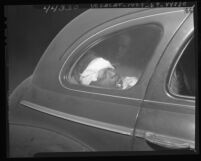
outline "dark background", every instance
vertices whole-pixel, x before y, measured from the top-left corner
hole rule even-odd
[[[6,23],[7,25],[5,36],[6,34],[6,63],[8,66],[8,94],[10,94],[17,86],[21,82],[30,75],[31,75],[37,64],[40,58],[49,44],[59,31],[68,23],[74,18],[86,10],[87,9],[74,9],[61,11],[57,11],[53,12],[53,10],[46,13],[42,6],[40,7],[35,6],[31,5],[18,5],[14,6],[5,6],[5,16],[7,19]]]

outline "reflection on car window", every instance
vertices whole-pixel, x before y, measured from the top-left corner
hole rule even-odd
[[[185,49],[182,55],[173,72],[172,77],[170,81],[170,91],[174,94],[188,96],[195,96],[195,62],[196,64],[195,57],[195,44],[194,39],[193,37]]]
[[[89,86],[105,88],[114,89],[127,89],[134,86],[138,81],[142,73],[145,69],[148,62],[153,54],[161,36],[162,31],[161,27],[155,24],[148,24],[125,29],[111,34],[107,36],[100,42],[86,51],[83,55],[75,65],[70,74],[70,82],[76,84],[80,84],[85,86]]]

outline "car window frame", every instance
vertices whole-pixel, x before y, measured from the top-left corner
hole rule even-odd
[[[164,30],[162,25],[155,22],[151,23],[149,21],[149,23],[134,25],[134,24],[125,28],[110,33],[99,37],[99,38],[94,40],[94,42],[90,43],[83,48],[80,52],[80,54],[77,58],[73,64],[70,68],[69,73],[68,71],[66,80],[67,81],[71,84],[73,84],[70,79],[72,78],[72,73],[75,68],[77,64],[88,51],[95,46],[107,39],[119,34],[120,33],[125,31],[123,30],[131,29],[132,27],[137,28],[144,26],[155,25],[160,28],[161,31],[158,36],[159,36],[158,41],[156,45],[154,51],[157,48],[160,42],[163,37],[163,30]],[[129,90],[132,88],[133,88],[140,82],[143,77],[144,72],[147,70],[147,66],[152,58],[151,58],[154,54],[153,52],[152,55],[150,58],[150,60],[146,63],[146,67],[142,70],[140,76],[139,76],[135,85],[127,89],[112,88],[108,88],[92,85],[88,85],[76,84],[74,85],[82,86],[86,86],[86,87],[99,89],[112,90],[124,91]]]
[[[167,10],[150,10],[144,13],[144,11],[138,15],[133,14],[125,16],[106,22],[81,36],[68,50],[63,58],[63,63],[60,70],[58,77],[59,82],[63,90],[67,90],[70,92],[77,94],[78,91],[80,95],[88,94],[92,95],[96,97],[101,96],[107,97],[109,96],[113,98],[122,98],[130,100],[142,100],[147,92],[147,87],[149,86],[149,82],[159,62],[161,57],[167,46],[171,40],[181,24],[186,20],[189,14],[182,14],[184,13],[182,8],[171,11]],[[70,70],[68,69],[73,65],[72,61],[75,61],[74,57],[79,57],[80,53],[84,46],[86,46],[93,41],[99,37],[106,34],[110,33],[115,30],[116,31],[130,26],[143,24],[147,24],[150,23],[155,23],[161,26],[163,31],[161,38],[155,50],[155,53],[148,64],[148,65],[141,77],[144,81],[139,81],[134,87],[127,90],[105,89],[90,88],[86,86],[80,86],[70,83],[65,80],[65,72]],[[173,24],[167,23],[166,18],[169,18],[173,20]]]
[[[176,99],[181,99],[188,100],[192,101],[191,100],[195,101],[196,97],[194,96],[189,96],[178,94],[173,92],[170,87],[171,87],[171,82],[173,74],[177,66],[185,51],[185,50],[188,46],[192,40],[194,37],[195,39],[194,33],[191,33],[187,38],[185,42],[184,42],[182,46],[179,50],[177,55],[178,55],[176,59],[173,63],[172,68],[171,68],[167,77],[166,85],[166,89],[167,95],[172,97]]]
[[[109,37],[113,37],[111,36],[118,33],[121,29],[122,30],[133,27],[138,27],[143,25],[147,25],[152,24],[150,25],[155,25],[161,29],[160,37],[155,48],[155,50],[156,50],[161,42],[162,39],[164,39],[164,26],[160,23],[156,21],[141,23],[137,24],[137,25],[134,23],[135,21],[130,24],[125,24],[118,26],[116,30],[114,31],[110,31],[112,29],[109,29],[109,34],[106,31],[106,35],[103,31],[103,34],[98,35],[98,38],[90,38],[92,39],[89,42],[89,40],[81,46],[83,47],[77,51],[72,55],[71,55],[69,59],[70,59],[73,57],[75,57],[75,61],[71,66],[68,73],[67,73],[65,78],[68,83],[72,85],[75,85],[81,87],[88,88],[105,90],[114,91],[121,91],[119,92],[125,91],[129,91],[133,90],[133,88],[140,83],[141,79],[143,79],[145,71],[146,71],[150,61],[151,61],[152,57],[150,59],[147,63],[147,65],[143,71],[142,72],[136,84],[130,88],[123,90],[122,89],[106,88],[95,86],[90,85],[88,86],[77,84],[73,84],[73,83],[69,81],[69,77],[72,71],[77,63],[88,50],[102,41],[103,41]],[[154,52],[153,55],[151,56],[154,56]],[[91,41],[92,40],[94,41],[91,42]],[[103,30],[105,30],[104,28]],[[78,53],[80,54],[77,54]]]

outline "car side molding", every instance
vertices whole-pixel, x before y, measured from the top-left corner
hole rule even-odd
[[[82,117],[70,114],[65,113],[60,111],[54,110],[47,107],[36,104],[25,100],[22,100],[20,103],[20,104],[30,108],[47,114],[58,117],[62,119],[63,119],[85,125],[109,131],[121,134],[126,135],[132,136],[133,134],[133,128],[123,127],[125,126],[115,125],[110,123],[106,123],[101,121],[94,120]]]

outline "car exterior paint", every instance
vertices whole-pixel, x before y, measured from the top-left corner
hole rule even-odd
[[[161,147],[172,149],[195,148],[195,99],[181,99],[170,95],[166,87],[169,72],[172,67],[182,45],[193,31],[193,15],[185,12],[183,8],[157,8],[155,9],[101,9],[99,10],[91,9],[85,12],[76,18],[62,29],[60,33],[56,36],[49,46],[40,60],[33,74],[14,90],[10,97],[9,108],[9,114],[10,134],[16,133],[16,126],[22,126],[48,130],[53,133],[58,133],[62,136],[67,137],[63,141],[64,146],[61,151],[68,151],[67,144],[71,145],[74,151],[147,151],[157,150],[149,144],[155,144]],[[139,24],[154,23],[160,25],[163,29],[163,33],[153,56],[150,60],[142,77],[137,85],[129,90],[121,91],[91,88],[71,84],[64,78],[64,73],[69,71],[72,64],[82,53],[83,49],[87,48],[92,43],[108,34],[130,26],[141,25]],[[32,135],[39,143],[41,138],[36,132]],[[42,148],[36,149],[31,154],[45,151]],[[23,138],[23,132],[18,136]],[[24,156],[30,156],[29,152]],[[33,146],[30,142],[28,145]],[[55,151],[59,151],[57,147]]]

